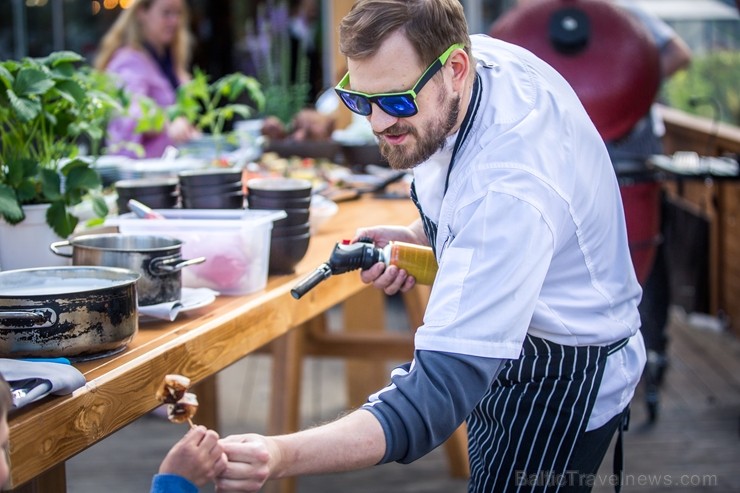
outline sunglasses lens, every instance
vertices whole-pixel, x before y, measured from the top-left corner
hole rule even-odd
[[[401,94],[403,95],[387,96],[382,96],[378,98],[377,102],[380,108],[389,115],[396,117],[407,117],[415,115],[418,112],[413,98],[410,94]]]
[[[363,96],[358,95],[344,92],[338,92],[341,98],[344,103],[349,109],[355,113],[365,116],[370,115],[371,111],[371,105],[367,98]]]

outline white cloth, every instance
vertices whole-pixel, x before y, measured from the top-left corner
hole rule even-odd
[[[50,394],[57,395],[66,395],[85,385],[86,381],[84,375],[72,365],[68,363],[34,360],[7,359],[1,358],[0,363],[0,372],[11,387],[13,407],[19,408],[43,398]]]
[[[472,36],[478,74],[482,77],[482,102],[470,134],[457,155],[446,194],[441,198],[448,160],[434,158],[414,169],[418,197],[425,215],[439,220],[436,247],[439,269],[422,327],[416,332],[416,348],[499,358],[518,358],[526,333],[568,346],[605,345],[634,335],[626,348],[609,358],[604,380],[587,429],[595,429],[622,410],[631,400],[645,361],[637,307],[641,294],[630,258],[623,210],[617,180],[602,140],[570,86],[553,69],[524,49],[480,35]]]
[[[181,312],[187,311],[205,306],[213,302],[219,294],[219,292],[206,288],[190,288],[182,287],[181,299],[174,301],[161,303],[153,305],[139,306],[140,321],[144,321],[148,318],[170,321],[174,321]]]

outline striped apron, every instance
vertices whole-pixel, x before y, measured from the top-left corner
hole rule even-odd
[[[469,493],[485,493],[509,491],[557,491],[567,485],[577,484],[568,468],[577,440],[584,434],[602,378],[607,356],[625,345],[627,339],[612,346],[593,346],[579,347],[565,346],[527,335],[520,358],[506,362],[492,386],[467,420],[471,474],[469,485]],[[480,79],[476,76],[470,105],[455,143],[444,189],[446,193],[457,153],[469,133],[480,102]],[[414,183],[411,184],[411,197],[419,211],[426,236],[432,248],[436,250],[437,224],[424,214],[418,199]]]

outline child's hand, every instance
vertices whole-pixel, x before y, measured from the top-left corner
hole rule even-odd
[[[191,428],[170,450],[162,462],[159,469],[159,474],[173,474],[181,476],[187,479],[197,486],[200,487],[215,479],[227,467],[227,460],[219,441],[218,433],[199,425]]]

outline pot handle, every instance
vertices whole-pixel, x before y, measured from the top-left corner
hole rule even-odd
[[[60,241],[54,242],[50,244],[50,250],[57,255],[63,257],[72,258],[73,254],[60,251],[59,249],[65,247],[71,247],[71,242],[68,240],[64,240]]]
[[[43,328],[53,326],[57,320],[56,312],[47,308],[40,309],[5,311],[0,311],[0,329],[21,330],[33,328]]]
[[[166,258],[157,258],[152,260],[149,267],[151,272],[155,275],[177,272],[188,266],[199,264],[205,262],[206,257],[199,257],[192,259],[188,259],[184,260],[179,258]]]

